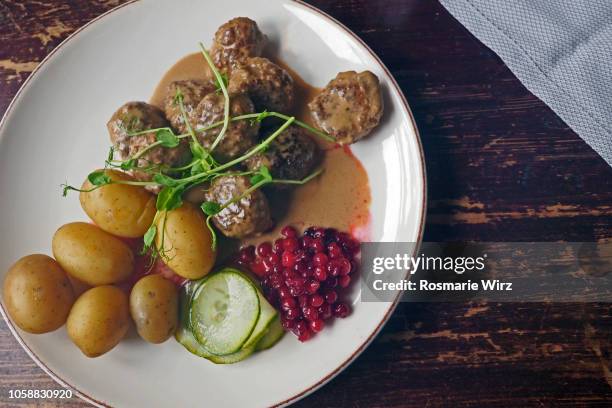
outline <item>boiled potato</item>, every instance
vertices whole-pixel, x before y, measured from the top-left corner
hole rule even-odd
[[[168,212],[162,213],[157,222],[156,247],[162,249],[165,254],[162,258],[171,269],[179,275],[188,279],[198,279],[209,273],[216,261],[216,252],[212,247],[212,235],[206,225],[204,214],[200,209],[188,203],[184,203],[180,208]],[[161,232],[165,223],[165,233]]]
[[[32,333],[43,333],[55,330],[65,323],[75,298],[71,284],[66,274],[54,259],[46,255],[37,254],[24,257],[17,261],[9,270],[4,281],[3,294],[5,305],[8,313],[12,319],[22,330]]]
[[[118,236],[132,238],[142,237],[148,229],[152,223],[156,212],[156,197],[142,187],[123,184],[108,184],[90,192],[80,192],[80,198],[81,206],[87,214],[99,227],[105,231]],[[114,170],[103,170],[113,180],[129,181],[134,180],[130,175]],[[82,186],[82,190],[92,189],[93,185],[86,179]]]
[[[92,224],[81,222],[67,224],[59,228],[52,239],[52,248],[54,256],[65,271],[84,283],[93,286],[116,283],[125,280],[134,272],[134,255],[128,246],[120,240]]]
[[[143,339],[151,343],[162,343],[172,336],[178,324],[178,296],[176,286],[171,282],[158,274],[142,277],[134,286],[130,294],[130,312],[139,334]]]
[[[67,331],[70,338],[87,357],[97,357],[107,352],[117,345],[127,332],[129,327],[129,309],[127,295],[121,290],[113,286],[107,285],[90,289],[78,298],[71,310],[67,322]]]

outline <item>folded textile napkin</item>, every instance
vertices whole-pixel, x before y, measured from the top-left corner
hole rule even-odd
[[[444,7],[481,41],[499,55],[506,64],[525,86],[549,106],[587,143],[612,167],[612,0],[439,0]]]

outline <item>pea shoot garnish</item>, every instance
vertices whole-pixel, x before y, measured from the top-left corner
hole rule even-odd
[[[303,128],[329,142],[335,142],[331,136],[291,116],[276,112],[266,111],[232,117],[230,113],[230,96],[228,90],[228,77],[219,72],[203,45],[199,43],[203,55],[213,74],[218,93],[224,96],[224,115],[223,120],[201,128],[194,128],[185,108],[183,95],[179,87],[173,100],[179,110],[187,132],[183,134],[177,134],[169,127],[141,130],[138,117],[130,119],[124,129],[128,137],[150,134],[155,134],[155,140],[131,156],[116,160],[114,156],[115,148],[111,147],[105,162],[105,168],[114,168],[129,172],[134,171],[147,174],[148,181],[114,180],[101,169],[88,174],[88,178],[91,188],[81,189],[68,185],[62,185],[64,197],[70,191],[88,193],[109,184],[126,184],[147,187],[159,191],[156,203],[156,212],[153,222],[144,235],[143,253],[150,253],[152,261],[160,255],[167,262],[167,255],[164,248],[165,221],[167,213],[182,206],[184,193],[193,187],[209,183],[216,178],[228,175],[248,176],[251,186],[239,195],[224,203],[206,201],[200,207],[206,218],[206,224],[211,233],[213,250],[217,244],[216,233],[212,223],[212,218],[267,184],[285,184],[302,185],[319,176],[323,170],[319,169],[302,180],[275,179],[267,167],[262,166],[255,171],[238,171],[237,166],[256,154],[264,152],[277,137],[290,126],[295,125]],[[214,149],[219,146],[232,122],[247,120],[252,123],[261,122],[270,117],[280,119],[284,122],[273,132],[258,144],[242,155],[225,163],[218,163],[214,157]],[[179,167],[174,167],[147,162],[146,154],[158,148],[173,149],[184,143],[183,139],[187,139],[189,144],[190,157],[187,163]],[[218,128],[220,128],[208,150],[204,147],[198,138],[198,134]]]

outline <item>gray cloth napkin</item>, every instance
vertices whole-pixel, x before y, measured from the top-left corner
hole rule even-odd
[[[528,89],[547,104],[587,143],[612,167],[612,0],[440,0],[444,7],[481,41],[499,55],[506,64]]]

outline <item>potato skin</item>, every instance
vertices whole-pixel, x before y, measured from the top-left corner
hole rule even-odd
[[[171,282],[158,274],[143,276],[134,286],[130,294],[130,313],[140,336],[145,340],[151,343],[162,343],[172,336],[178,324],[178,296],[176,286]]]
[[[50,332],[64,325],[75,298],[72,287],[67,275],[53,258],[40,254],[34,254],[19,259],[9,270],[4,280],[3,297],[7,311],[12,319],[22,330],[35,334]]]
[[[163,237],[163,249],[167,256],[163,256],[162,260],[177,274],[188,279],[198,279],[208,274],[214,265],[216,258],[216,252],[212,247],[212,236],[206,225],[205,216],[200,209],[188,203],[184,203],[181,207],[162,214],[157,223],[156,246],[162,249],[162,235]],[[165,217],[165,234],[161,234],[164,224]]]
[[[93,288],[87,291],[77,299],[70,312],[67,322],[67,331],[70,338],[87,357],[97,357],[107,352],[116,346],[129,330],[129,309],[127,295],[121,290],[113,286],[106,285]]]
[[[94,225],[82,222],[75,222],[64,225],[57,230],[53,238],[52,245],[53,253],[58,262],[66,272],[88,285],[95,286],[117,283],[126,279],[134,272],[134,256],[131,250],[125,243]]]
[[[90,192],[81,192],[79,196],[82,208],[87,214],[101,229],[114,235],[130,238],[137,238],[143,236],[152,223],[156,212],[156,197],[142,187],[122,184],[109,184]],[[103,170],[112,180],[131,181],[136,179],[127,174],[116,170]],[[86,179],[82,186],[81,190],[89,190],[94,186]]]

